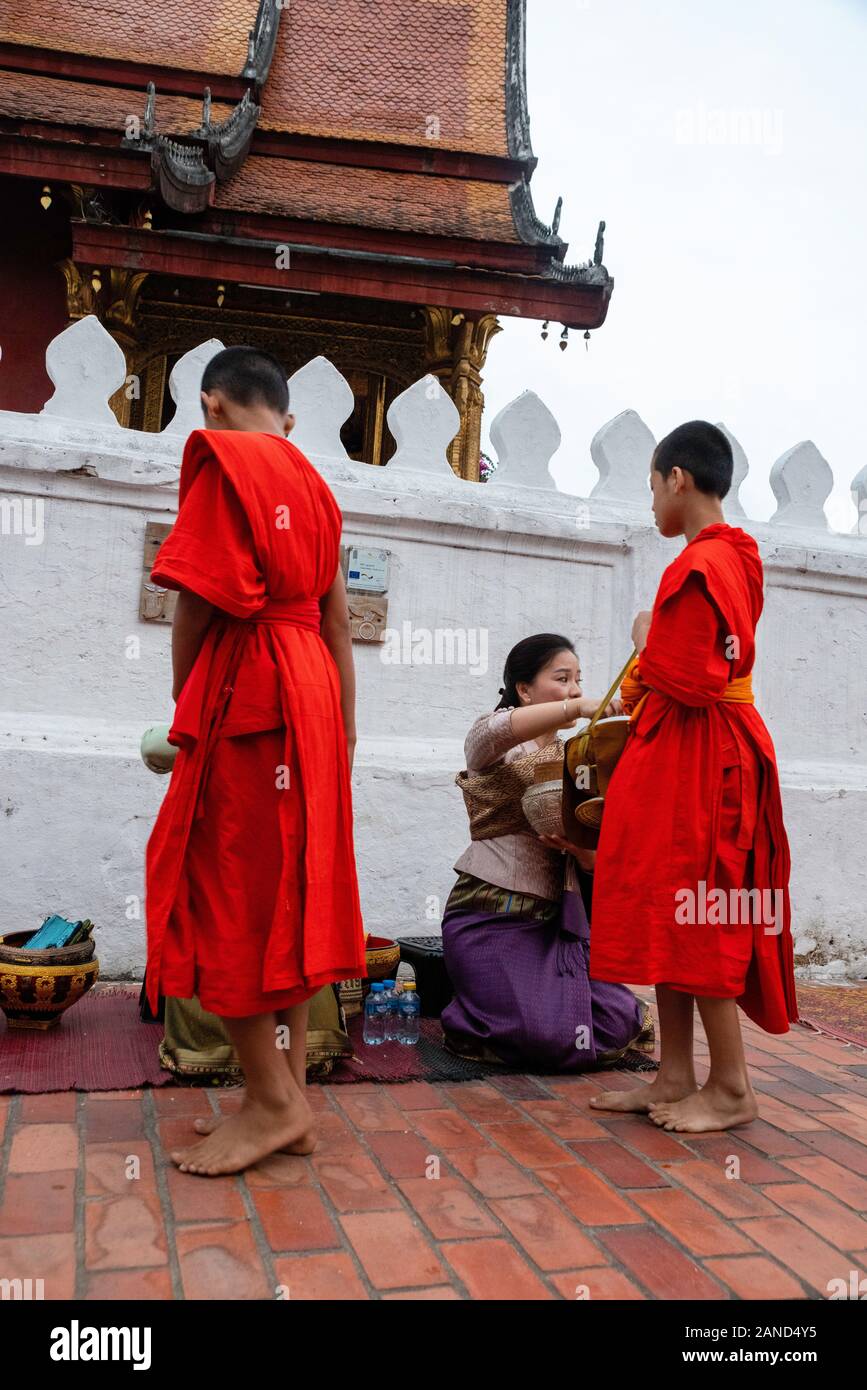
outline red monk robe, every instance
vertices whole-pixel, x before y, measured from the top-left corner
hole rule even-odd
[[[783,1032],[797,1019],[788,885],[790,865],[773,743],[753,703],[722,699],[730,682],[750,676],[755,656],[754,632],[763,607],[763,571],[755,540],[739,529],[716,523],[702,530],[662,575],[645,648],[638,661],[639,680],[649,690],[633,718],[627,745],[615,770],[606,798],[595,872],[590,969],[593,979],[669,986],[699,996],[735,998],[748,1015],[768,1032]],[[719,925],[683,922],[684,888],[692,891],[700,908],[701,882],[707,895],[723,888],[727,907]],[[731,912],[732,889],[771,889],[764,903],[782,909],[774,925],[768,912],[756,923],[753,911]]]
[[[183,458],[178,520],[160,550],[152,577],[160,586],[188,589],[222,610],[216,614],[181,693],[169,738],[180,750],[147,851],[148,999],[155,1008],[158,993],[185,998],[197,994],[204,1008],[226,1018],[290,1008],[328,983],[365,974],[364,940],[353,849],[350,777],[336,665],[320,636],[319,599],[332,585],[338,569],[341,513],[325,482],[295,445],[273,434],[199,430],[190,435]]]

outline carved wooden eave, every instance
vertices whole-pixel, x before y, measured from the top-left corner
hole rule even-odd
[[[215,173],[207,167],[202,148],[195,145],[187,145],[166,137],[155,137],[151,153],[152,167],[162,199],[172,209],[185,214],[199,212],[208,206],[211,200],[211,191],[215,181]]]
[[[529,245],[538,245],[549,249],[555,257],[562,259],[568,246],[553,229],[542,222],[536,213],[529,184],[523,177],[509,189],[509,194],[513,218],[516,229],[522,241]]]
[[[248,90],[228,118],[221,123],[210,123],[203,129],[208,147],[208,164],[213,169],[218,181],[225,181],[232,177],[240,168],[249,151],[260,112],[260,106],[254,103]]]

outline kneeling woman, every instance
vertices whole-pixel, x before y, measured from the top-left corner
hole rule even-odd
[[[473,723],[465,742],[466,768],[458,777],[468,811],[472,843],[454,866],[459,876],[447,902],[442,928],[445,963],[455,992],[441,1019],[448,1047],[467,1057],[572,1072],[616,1061],[630,1046],[649,1051],[653,1037],[649,1011],[626,987],[589,979],[589,925],[579,886],[578,867],[591,873],[594,853],[567,848],[567,841],[536,835],[523,815],[521,797],[534,780],[535,765],[562,759],[564,746],[556,732],[592,715],[598,703],[581,696],[579,665],[572,644],[563,636],[542,633],[517,643],[507,658],[499,706]]]

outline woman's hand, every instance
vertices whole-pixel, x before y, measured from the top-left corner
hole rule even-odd
[[[578,718],[593,718],[600,705],[600,700],[589,697],[582,697],[578,700],[579,710]],[[603,717],[611,717],[623,713],[622,701],[615,699],[608,704],[603,712]]]
[[[634,620],[631,634],[634,647],[639,654],[644,650],[652,618],[652,613],[645,610],[638,613]]]
[[[570,853],[586,871],[592,872],[595,863],[596,851],[581,848],[574,845],[562,836],[550,835],[539,835],[538,839],[548,848]]]

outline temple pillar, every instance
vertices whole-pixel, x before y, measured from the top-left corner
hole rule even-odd
[[[484,403],[481,372],[485,364],[490,339],[502,329],[495,314],[485,314],[474,320],[445,308],[428,306],[425,310],[427,370],[437,377],[454,402],[459,412],[461,423],[459,432],[449,447],[448,456],[453,471],[460,477],[479,482],[479,464],[482,418]]]

